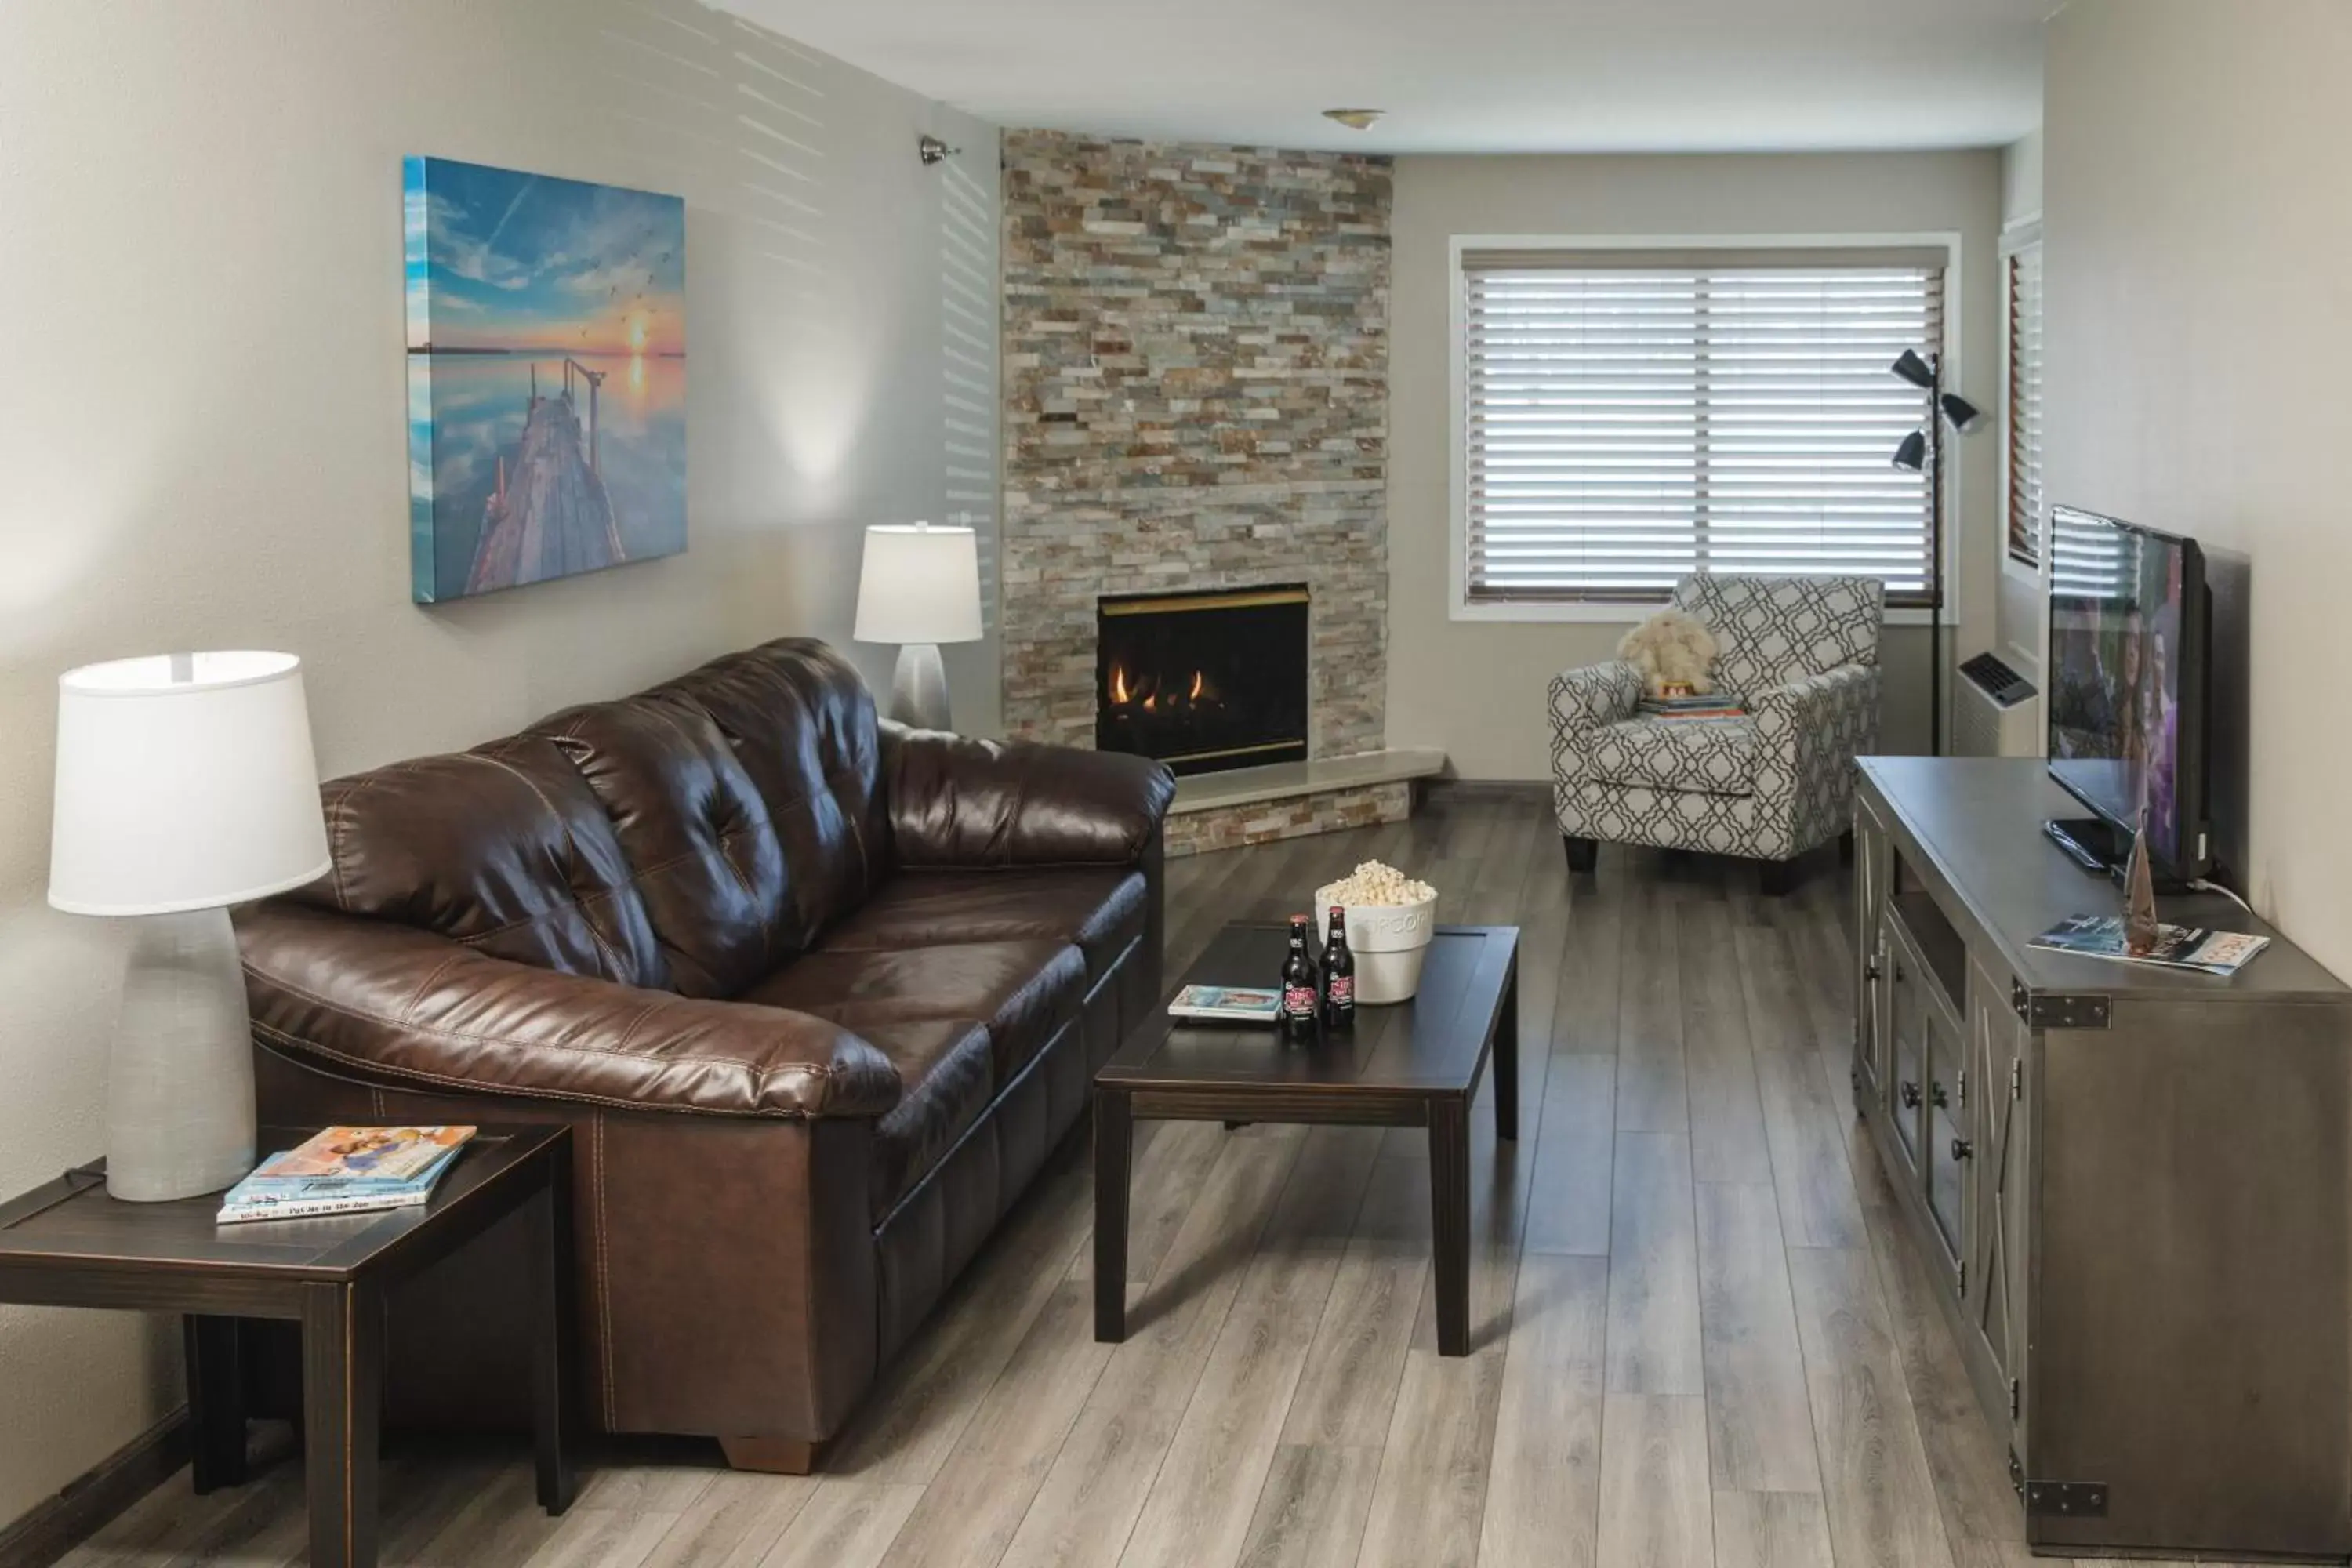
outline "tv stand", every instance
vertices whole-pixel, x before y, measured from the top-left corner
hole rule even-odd
[[[2040,1554],[2343,1561],[2352,1550],[2352,993],[2286,939],[2213,893],[2158,899],[2164,920],[2270,935],[2273,944],[2231,979],[2046,952],[2030,942],[2064,915],[2119,913],[2123,896],[2032,842],[2035,828],[2074,805],[2032,759],[1863,758],[1854,804],[1854,1097],[1906,1233],[2019,1491],[2024,1541]]]

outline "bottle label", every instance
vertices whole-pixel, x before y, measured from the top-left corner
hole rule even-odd
[[[1286,1016],[1295,1018],[1311,1017],[1316,1010],[1317,1001],[1314,988],[1307,985],[1291,984],[1284,986],[1282,1009]]]
[[[1348,1006],[1353,1004],[1353,976],[1332,976],[1328,982],[1328,1002],[1335,1006]]]

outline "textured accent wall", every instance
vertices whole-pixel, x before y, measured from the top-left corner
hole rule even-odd
[[[1003,505],[1002,562],[1004,721],[1009,734],[1091,746],[1098,595],[1307,581],[1311,592],[1310,744],[1315,756],[1374,750],[1383,744],[1388,570],[1386,508],[1391,169],[1385,160],[1328,154],[1094,140],[1057,132],[1011,131],[1003,135]]]

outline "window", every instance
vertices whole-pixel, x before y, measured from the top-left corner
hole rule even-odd
[[[2008,257],[2007,276],[2009,373],[2006,392],[2008,555],[2027,566],[2040,565],[2044,518],[2042,464],[2042,260],[2039,241],[2015,248]]]
[[[1934,520],[1926,479],[1891,466],[1894,450],[1927,416],[1927,397],[1889,371],[1901,351],[1942,352],[1945,249],[1643,252],[1463,249],[1461,261],[1462,595],[1465,605],[1589,601],[1660,602],[1679,576],[1699,570],[1882,575],[1895,604],[1928,602]]]

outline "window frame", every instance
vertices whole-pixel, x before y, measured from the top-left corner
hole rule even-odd
[[[1684,250],[1706,251],[1941,249],[1945,255],[1944,320],[1946,386],[1964,385],[1961,343],[1965,342],[1963,237],[1958,229],[1891,233],[1655,235],[1509,235],[1458,234],[1450,236],[1447,263],[1449,619],[1459,622],[1636,624],[1667,602],[1664,593],[1654,600],[1475,600],[1468,592],[1468,529],[1465,253],[1502,249],[1576,253]],[[1944,527],[1937,574],[1942,587],[1942,619],[1948,624],[1958,624],[1961,574],[1954,565],[1962,510],[1962,462],[1947,461],[1942,478]],[[1885,617],[1889,625],[1928,625],[1931,610],[1923,607],[1889,608]]]
[[[2000,518],[1994,546],[2002,574],[2031,585],[2038,594],[2045,584],[2048,568],[2049,504],[2045,491],[2043,513],[2038,523],[2039,558],[2030,561],[2014,553],[2010,547],[2009,510],[2012,479],[2011,431],[2013,373],[2010,324],[2011,317],[2011,258],[2022,250],[2042,248],[2043,234],[2040,216],[2021,219],[2004,229],[2000,242],[1998,260],[2000,279]],[[2046,377],[2047,355],[2047,258],[2044,253],[2042,301],[2044,340],[2043,366]]]

